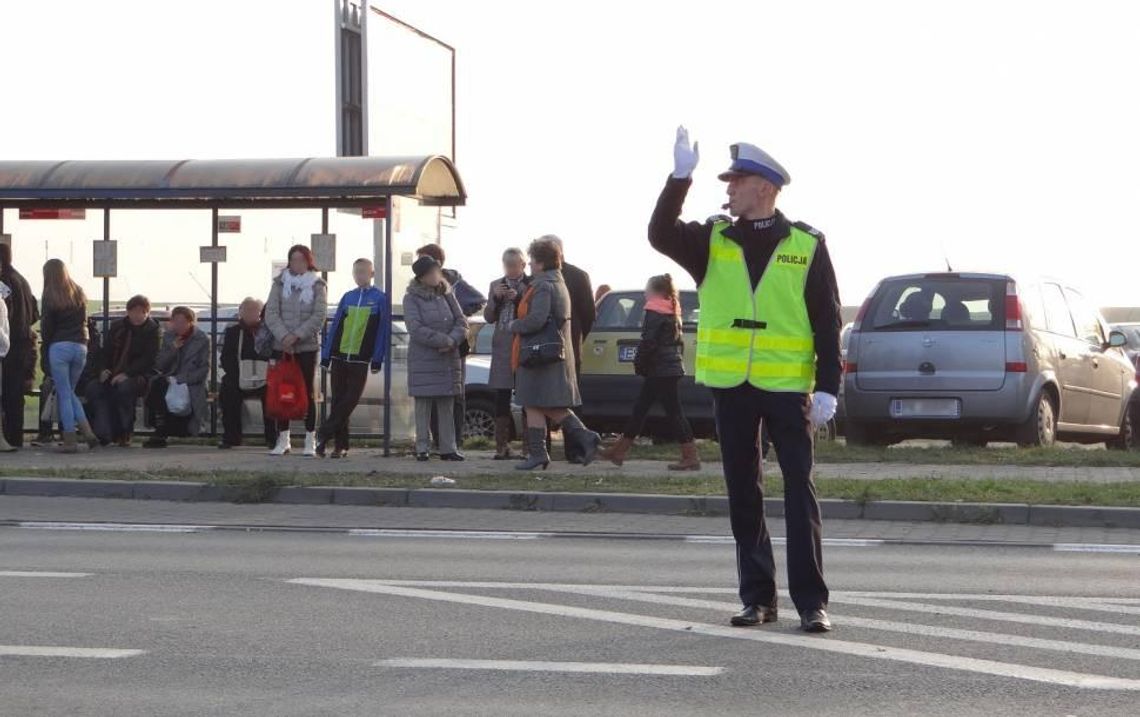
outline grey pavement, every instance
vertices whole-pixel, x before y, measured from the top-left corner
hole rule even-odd
[[[551,532],[668,536],[730,536],[727,517],[612,513],[572,513],[501,510],[330,505],[202,503],[91,498],[0,496],[0,524],[24,521],[225,526],[230,527],[316,529],[380,529]],[[1140,545],[1140,530],[1127,529],[861,520],[826,520],[824,537],[839,539],[877,539],[914,542],[983,542],[1049,545],[1060,543]],[[784,536],[784,520],[772,517],[768,522],[774,536]]]
[[[17,453],[4,455],[0,463],[7,474],[13,475],[21,469],[60,470],[68,472],[125,471],[159,478],[171,471],[208,473],[222,471],[290,473],[354,473],[380,475],[421,475],[427,478],[438,475],[455,478],[493,474],[511,470],[511,464],[491,460],[491,452],[471,450],[465,463],[418,462],[410,455],[396,454],[386,459],[378,449],[357,449],[345,460],[323,460],[301,457],[300,452],[286,457],[269,457],[264,449],[246,447],[225,451],[209,446],[172,446],[163,450],[105,448],[66,456],[48,448],[26,448]],[[877,480],[895,478],[1023,479],[1056,482],[1068,481],[1097,483],[1140,482],[1140,467],[1047,467],[996,465],[931,465],[896,463],[822,463],[817,466],[816,478],[843,478],[861,480]],[[604,461],[585,468],[556,460],[545,475],[598,475],[659,476],[668,474],[665,461],[633,460],[619,468]],[[706,463],[700,472],[685,475],[721,476],[720,463]],[[771,461],[764,469],[774,475],[779,475],[779,466]]]
[[[858,546],[824,549],[836,631],[828,636],[801,636],[790,601],[782,600],[780,622],[755,630],[728,629],[725,618],[735,609],[732,549],[725,545],[629,540],[504,540],[383,538],[328,534],[210,532],[195,534],[88,533],[0,528],[0,712],[5,715],[249,715],[616,715],[839,715],[857,717],[1083,715],[1134,715],[1139,681],[1137,555],[1063,553],[1002,547]],[[394,516],[426,516],[458,526],[487,516],[406,508]],[[114,660],[76,651],[83,647],[140,651]],[[683,674],[622,674],[665,666]],[[91,511],[110,510],[111,500],[90,501]],[[615,516],[576,516],[594,526]],[[56,657],[30,656],[34,649],[59,649]],[[75,501],[55,498],[45,505],[58,509]],[[528,516],[504,515],[503,527]],[[555,672],[568,666],[593,672]]]

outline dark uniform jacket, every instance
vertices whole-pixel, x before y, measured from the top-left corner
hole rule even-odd
[[[817,357],[816,390],[834,395],[838,394],[842,374],[839,337],[841,329],[840,303],[834,269],[822,234],[804,224],[796,223],[798,227],[813,234],[819,241],[807,278],[804,297],[813,333]],[[670,178],[660,196],[649,226],[649,239],[652,246],[675,261],[691,274],[698,285],[704,280],[709,257],[709,242],[713,221],[684,223],[679,219],[691,180]],[[779,242],[788,236],[793,225],[779,211],[772,219],[755,222],[739,219],[724,234],[742,247],[754,288],[759,282]]]

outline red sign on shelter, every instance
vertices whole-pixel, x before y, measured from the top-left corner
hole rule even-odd
[[[386,219],[386,208],[383,206],[377,206],[375,207],[364,207],[361,214],[362,218],[369,219]]]
[[[85,209],[54,209],[32,208],[22,208],[18,211],[20,220],[32,220],[47,219],[54,220],[58,219],[67,220],[81,220],[85,219]]]

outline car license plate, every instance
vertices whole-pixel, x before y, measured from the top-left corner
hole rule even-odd
[[[893,399],[891,405],[891,413],[893,418],[945,418],[958,419],[961,414],[961,405],[959,399]]]
[[[637,345],[630,345],[628,346],[623,346],[619,347],[618,358],[619,362],[630,363],[634,362],[637,354]]]

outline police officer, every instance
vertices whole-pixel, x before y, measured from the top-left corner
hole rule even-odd
[[[834,272],[822,234],[805,224],[788,220],[775,206],[780,190],[791,181],[788,172],[766,152],[750,144],[731,145],[732,166],[718,178],[727,183],[729,217],[718,216],[701,223],[678,220],[699,156],[697,145],[690,145],[687,129],[680,127],[674,149],[675,169],[658,201],[649,228],[650,244],[689,271],[699,287],[700,311],[695,379],[713,390],[718,435],[729,500],[743,610],[730,619],[733,626],[753,626],[777,620],[777,599],[773,551],[764,517],[758,434],[763,422],[777,453],[784,479],[789,589],[805,632],[826,632],[832,628],[826,612],[829,595],[822,568],[820,511],[812,477],[814,428],[833,418],[840,379],[840,306]]]

